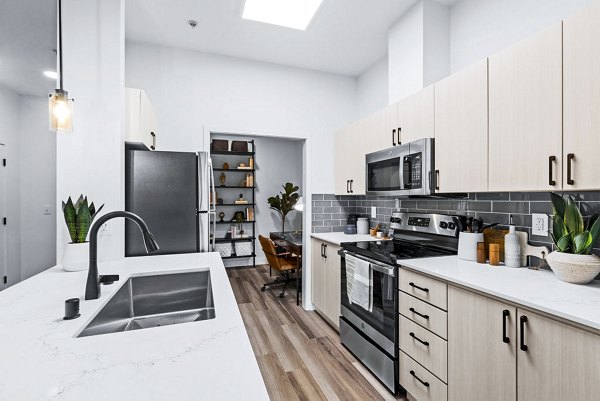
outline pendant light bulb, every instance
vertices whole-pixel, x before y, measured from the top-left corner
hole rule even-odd
[[[56,132],[72,132],[73,100],[68,98],[68,92],[60,89],[56,89],[55,92],[49,95],[49,120],[50,130]]]

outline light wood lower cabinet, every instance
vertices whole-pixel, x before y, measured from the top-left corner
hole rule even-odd
[[[517,345],[518,401],[558,400],[581,401],[600,400],[600,337],[574,327],[553,320],[528,311],[518,310],[519,321],[524,318],[523,329],[518,331],[520,341]],[[528,350],[521,350],[521,338],[524,332],[523,343]]]
[[[336,245],[314,239],[312,239],[312,257],[311,255],[312,267],[311,273],[312,279],[312,302],[318,313],[337,329],[339,330],[340,302],[341,294],[341,262],[340,257],[337,253],[340,247]]]
[[[412,397],[418,401],[447,401],[447,386],[430,372],[401,351],[399,357],[399,379],[403,386]]]
[[[452,286],[448,289],[448,399],[452,401],[516,401],[516,336],[515,332],[516,308]],[[504,333],[509,341],[505,342]],[[506,323],[506,332],[502,329]]]
[[[466,290],[450,286],[448,292],[448,401],[529,401],[552,400],[587,401],[599,400],[600,390],[600,336],[569,325]]]

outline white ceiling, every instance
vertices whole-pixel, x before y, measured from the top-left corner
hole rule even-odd
[[[50,0],[0,0],[0,85],[8,88],[19,94],[45,96],[52,91],[55,85],[55,81],[46,77],[41,73],[45,70],[56,71],[56,56],[54,50],[56,46],[56,1]]]
[[[359,75],[387,54],[387,33],[391,25],[418,0],[324,0],[320,9],[306,31],[302,31],[241,19],[244,0],[126,0],[126,40],[143,42],[249,59],[352,76]],[[192,30],[187,23],[191,19],[200,23]],[[458,0],[438,0],[439,3],[451,5]]]

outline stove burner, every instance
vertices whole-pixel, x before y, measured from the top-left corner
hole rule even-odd
[[[361,242],[342,244],[342,247],[349,252],[364,256],[388,264],[397,264],[397,260],[402,259],[422,258],[431,257],[452,255],[456,254],[456,250],[427,245],[427,246],[412,242],[395,239],[391,241]]]

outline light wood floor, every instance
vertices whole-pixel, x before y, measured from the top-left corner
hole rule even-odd
[[[304,310],[301,306],[297,306],[295,289],[286,290],[286,296],[280,300],[276,286],[273,291],[260,292],[260,288],[265,282],[270,281],[268,265],[254,267],[228,268],[228,274],[256,357],[272,401],[360,400],[395,400],[340,343],[338,333],[315,312]]]

